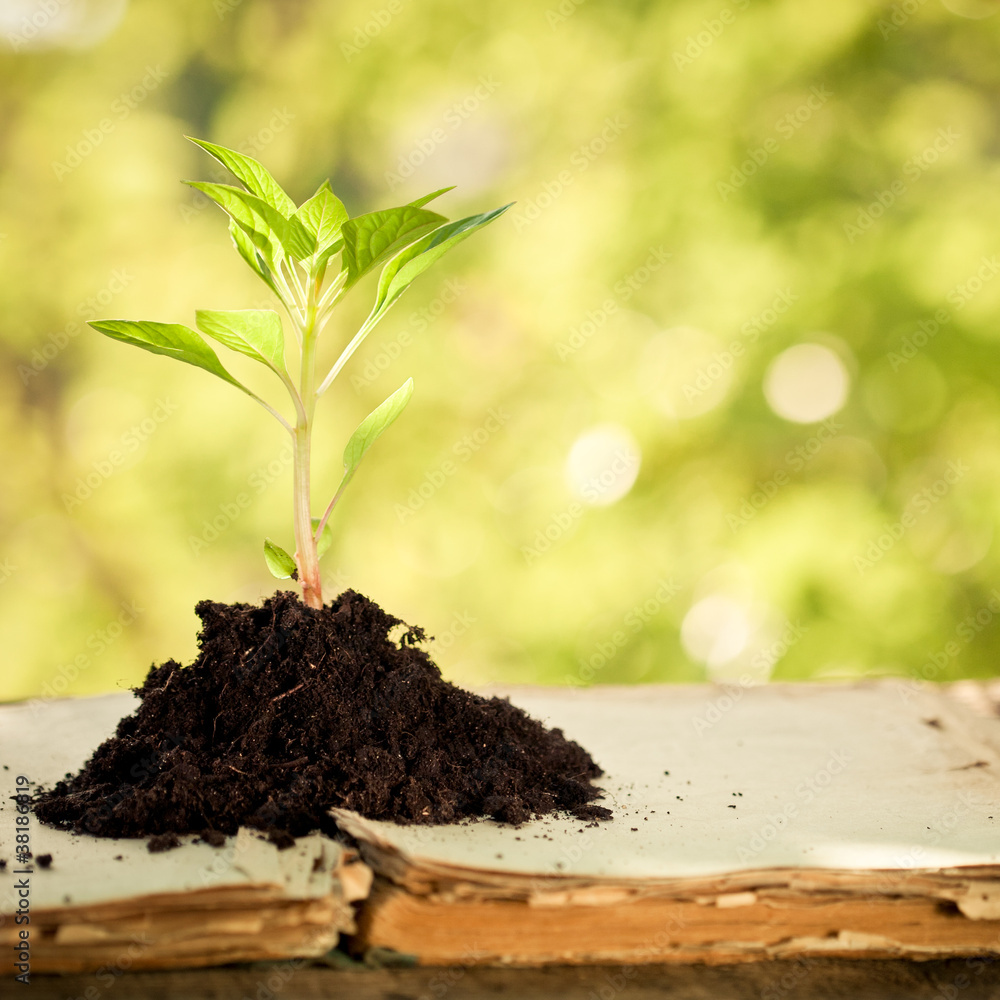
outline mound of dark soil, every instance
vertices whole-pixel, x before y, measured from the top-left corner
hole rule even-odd
[[[277,593],[260,607],[202,602],[195,608],[203,623],[198,660],[186,668],[173,661],[153,668],[137,692],[142,704],[95,753],[80,773],[39,794],[34,809],[43,822],[97,836],[151,837],[160,850],[177,844],[174,834],[198,832],[211,843],[245,825],[265,831],[280,845],[313,830],[336,831],[325,810],[336,805],[373,818],[409,823],[449,823],[479,815],[518,825],[533,816],[565,809],[584,819],[609,818],[610,811],[590,804],[602,794],[590,781],[603,773],[587,753],[558,730],[549,730],[504,699],[479,697],[444,681],[429,655],[415,645],[425,639],[422,629],[407,626],[358,593],[349,590],[323,609],[309,609],[292,593]],[[388,635],[400,625],[404,632],[396,643]]]

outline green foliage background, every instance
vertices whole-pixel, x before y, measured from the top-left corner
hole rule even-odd
[[[201,372],[113,344],[81,325],[88,316],[192,322],[194,309],[266,307],[268,298],[231,249],[223,214],[178,181],[221,178],[185,132],[258,156],[300,202],[327,176],[353,214],[398,203],[450,182],[460,186],[440,203],[451,218],[517,199],[514,209],[420,280],[376,331],[321,407],[315,500],[320,509],[339,478],[342,444],[362,416],[412,374],[417,390],[407,412],[371,453],[340,509],[326,563],[328,596],[349,584],[439,637],[435,653],[447,676],[465,682],[682,682],[754,672],[782,679],[893,672],[944,679],[995,674],[1000,642],[1000,547],[1000,283],[990,262],[1000,251],[1000,15],[973,0],[821,3],[817,0],[534,3],[134,0],[116,25],[113,1],[89,5],[112,29],[75,47],[8,14],[0,32],[0,620],[3,648],[0,699],[103,690],[138,682],[151,662],[195,655],[196,600],[256,600],[273,589],[260,552],[265,533],[291,549],[290,474],[281,430],[249,400]],[[831,345],[851,374],[850,394],[831,435],[774,414],[761,391],[768,365],[800,341]],[[610,422],[631,432],[643,456],[635,486],[615,504],[577,507],[564,472],[568,450],[584,431]],[[720,593],[747,611],[743,651],[710,670],[681,643],[681,624],[694,603]],[[952,464],[968,470],[865,566],[865,556]],[[366,312],[373,290],[353,292],[327,347],[331,361]],[[692,417],[683,392],[714,361],[725,369],[709,393],[718,404]],[[905,364],[892,356],[939,309],[949,321]],[[753,343],[746,325],[778,301],[788,305]],[[433,495],[413,514],[402,506],[422,482]],[[785,479],[767,503],[746,508],[758,488]],[[263,389],[269,382],[236,359],[231,368]]]

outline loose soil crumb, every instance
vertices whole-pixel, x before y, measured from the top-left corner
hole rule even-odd
[[[51,854],[44,854],[37,857],[37,864],[43,869],[48,869],[51,867],[53,859]]]
[[[147,844],[148,851],[151,853],[160,853],[181,846],[181,842],[174,832],[170,832],[156,834],[151,836]]]
[[[259,606],[202,601],[195,608],[202,621],[198,659],[186,668],[172,660],[152,669],[137,692],[142,704],[94,754],[80,773],[37,795],[34,808],[41,821],[81,833],[109,837],[150,837],[149,850],[166,850],[178,844],[177,834],[197,833],[210,844],[246,825],[260,830],[281,847],[314,830],[336,833],[328,808],[345,807],[373,819],[422,824],[453,823],[468,817],[487,817],[512,825],[559,809],[593,821],[611,818],[610,810],[591,804],[603,794],[591,781],[603,773],[583,748],[502,699],[480,697],[445,682],[427,653],[415,645],[425,640],[424,630],[406,625],[351,589],[322,609],[306,608],[293,592],[277,593]],[[388,636],[402,625],[398,642]]]

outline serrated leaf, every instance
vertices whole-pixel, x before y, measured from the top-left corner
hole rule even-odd
[[[409,203],[412,207],[421,207],[433,200],[454,189],[456,185],[451,185],[428,194]]]
[[[321,558],[330,547],[333,540],[333,533],[329,522],[327,522],[317,543],[317,558]],[[312,527],[314,535],[320,523],[320,518],[312,518]]]
[[[294,558],[267,537],[264,542],[264,555],[267,566],[272,575],[278,579],[289,579],[297,576],[297,566]]]
[[[299,207],[295,215],[306,227],[316,240],[317,252],[321,253],[338,240],[342,226],[349,218],[346,208],[333,192],[328,181],[325,181],[311,198]]]
[[[280,296],[270,271],[259,252],[243,229],[236,223],[234,219],[230,217],[229,222],[230,234],[238,253],[250,267],[268,286],[275,294]]]
[[[346,288],[352,285],[364,275],[422,236],[446,222],[445,217],[418,207],[407,205],[360,216],[345,223],[342,228],[344,265],[347,271]]]
[[[379,436],[391,425],[404,409],[413,393],[413,381],[410,377],[405,383],[365,418],[352,435],[344,452],[344,480],[351,478],[362,460]]]
[[[139,347],[150,352],[173,358],[206,370],[250,395],[255,395],[227,372],[213,350],[197,332],[181,324],[170,324],[148,321],[104,320],[90,322],[92,327],[110,338]]]
[[[267,365],[276,371],[285,371],[284,354],[284,340],[280,316],[274,310],[251,310],[229,311],[197,310],[196,323],[201,332],[231,349]]]
[[[393,257],[385,267],[380,277],[376,302],[373,314],[376,318],[382,315],[416,278],[453,247],[493,221],[510,208],[511,203],[494,210],[465,218],[442,226],[422,238]]]
[[[221,206],[244,231],[272,269],[282,253],[300,260],[309,256],[315,251],[315,239],[298,218],[287,218],[260,197],[233,186],[204,182],[185,181],[188,185],[200,191]]]
[[[295,203],[287,194],[264,166],[250,157],[231,149],[189,136],[188,139],[208,152],[228,169],[246,186],[249,191],[272,206],[285,217],[289,217],[296,212]]]

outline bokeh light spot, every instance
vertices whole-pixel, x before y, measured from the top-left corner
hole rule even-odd
[[[627,428],[614,424],[593,427],[579,436],[570,449],[566,462],[566,477],[570,488],[575,496],[595,506],[605,506],[615,503],[630,491],[637,477],[641,462],[640,448]]]
[[[127,0],[52,0],[47,4],[40,4],[32,0],[4,0],[0,5],[0,34],[4,35],[14,52],[49,48],[86,49],[95,46],[113,32],[121,23],[127,8]]]
[[[721,594],[714,594],[697,601],[687,612],[681,627],[681,642],[688,655],[693,659],[704,664],[710,669],[726,664],[737,658],[745,650],[754,629],[747,608],[735,599]]]
[[[802,343],[787,349],[772,362],[764,378],[764,393],[770,407],[777,415],[796,423],[812,423],[826,419],[840,410],[846,401],[850,385],[850,377],[844,364],[835,352],[829,348],[815,343]]]

